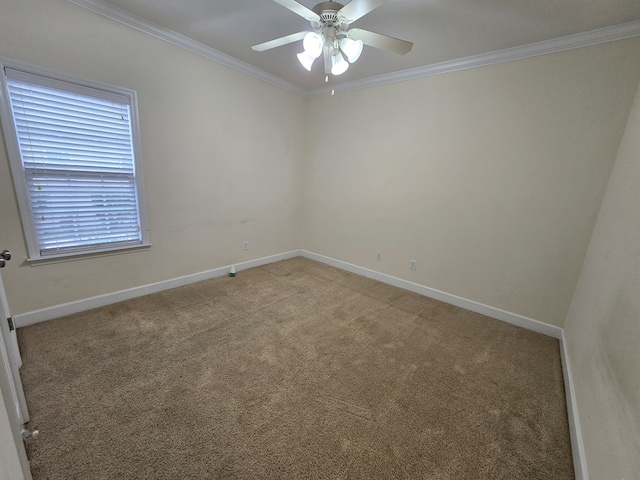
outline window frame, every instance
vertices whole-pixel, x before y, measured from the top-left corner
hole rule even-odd
[[[35,265],[107,255],[147,249],[151,246],[147,219],[144,186],[142,171],[142,160],[137,95],[136,91],[58,72],[0,57],[0,118],[10,165],[13,183],[16,193],[21,219],[29,256],[27,260],[31,265]],[[134,170],[141,238],[141,244],[121,246],[108,246],[103,244],[93,248],[89,247],[83,251],[41,254],[32,213],[30,196],[20,151],[19,142],[9,96],[6,68],[41,77],[51,82],[51,88],[58,88],[56,84],[63,83],[67,89],[79,94],[90,95],[97,90],[104,94],[128,98],[130,112]]]

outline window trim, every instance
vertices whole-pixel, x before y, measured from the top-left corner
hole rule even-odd
[[[54,71],[5,58],[0,56],[0,118],[10,165],[13,183],[16,193],[21,220],[29,257],[26,260],[32,265],[38,265],[114,254],[147,249],[151,246],[147,219],[143,176],[138,107],[136,91]],[[105,94],[128,98],[130,107],[131,125],[138,209],[141,232],[141,244],[135,245],[109,247],[104,245],[82,252],[69,252],[41,255],[32,218],[31,203],[23,168],[18,139],[11,108],[6,72],[5,68],[43,77],[52,81],[52,84],[63,82],[77,89],[78,93],[87,93],[87,88],[99,90]]]

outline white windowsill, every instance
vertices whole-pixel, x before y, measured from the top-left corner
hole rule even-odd
[[[130,253],[142,250],[149,250],[152,244],[150,243],[140,245],[130,246],[85,252],[54,255],[36,258],[28,258],[27,261],[31,266],[36,266],[73,261],[121,254]]]

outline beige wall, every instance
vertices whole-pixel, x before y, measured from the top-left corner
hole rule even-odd
[[[36,267],[24,263],[27,255],[4,145],[0,146],[0,247],[12,249],[15,259],[2,271],[14,314],[198,272],[240,261],[303,248],[562,327],[571,303],[566,330],[591,478],[631,478],[640,468],[637,457],[640,446],[640,386],[636,369],[639,357],[640,223],[640,104],[637,98],[616,162],[616,154],[640,76],[640,38],[315,99],[308,101],[75,6],[63,0],[0,0],[0,55],[138,91],[148,214],[153,247],[149,251]],[[595,230],[575,296],[571,301],[595,224]],[[418,270],[408,270],[409,259],[418,260]],[[242,252],[242,240],[250,240],[250,251]],[[383,262],[375,261],[375,252],[382,252]]]
[[[562,327],[565,319],[640,74],[640,39],[629,40],[351,92],[310,100],[310,133],[312,139],[305,169],[303,248]],[[418,261],[417,271],[408,270],[410,258]],[[382,263],[375,260],[376,251],[382,252]]]
[[[0,245],[13,251],[16,259],[3,271],[11,305],[16,314],[295,249],[300,247],[559,326],[565,318],[640,73],[640,38],[347,93],[306,100],[61,0],[1,0],[0,55],[67,73],[134,89],[138,92],[143,146],[143,164],[152,247],[149,251],[36,267],[25,264],[26,250],[4,146],[0,145]],[[410,258],[419,261],[417,271],[407,269]],[[242,240],[250,240],[250,251],[242,251]],[[374,261],[377,250],[383,253],[383,262]]]
[[[565,327],[565,335],[576,392],[578,409],[583,435],[590,479],[625,480],[637,479],[640,471],[640,345],[640,92],[639,88],[628,122],[589,248]]]
[[[152,247],[150,251],[36,267],[25,264],[26,251],[4,146],[0,148],[0,247],[12,249],[16,259],[3,271],[13,313],[19,313],[180,276],[300,247],[555,325],[563,324],[640,72],[640,39],[635,39],[315,99],[308,101],[61,0],[1,0],[0,55],[96,80],[132,88],[138,92],[143,146],[143,163]],[[407,269],[410,258],[419,261],[417,271]],[[242,240],[250,240],[250,251],[242,251]],[[377,250],[383,253],[383,262],[374,261]]]
[[[4,144],[0,144],[0,246],[12,250],[14,258],[3,271],[7,293],[14,314],[194,273],[229,264],[299,248],[300,186],[299,167],[307,100],[287,92],[61,0],[0,0],[0,56],[103,82],[130,88],[138,91],[146,198],[152,248],[148,251],[35,267],[24,264],[27,254]],[[242,251],[242,240],[249,240],[249,251]]]

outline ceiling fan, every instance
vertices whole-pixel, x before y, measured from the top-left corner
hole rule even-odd
[[[309,21],[313,31],[302,31],[252,46],[253,50],[260,52],[302,40],[304,51],[296,55],[303,66],[310,72],[315,59],[323,55],[325,75],[339,75],[345,72],[349,66],[358,60],[364,45],[386,50],[403,55],[412,49],[413,43],[404,40],[357,28],[348,28],[352,23],[389,0],[353,0],[345,6],[335,1],[322,2],[309,9],[295,0],[274,0],[274,1]]]

